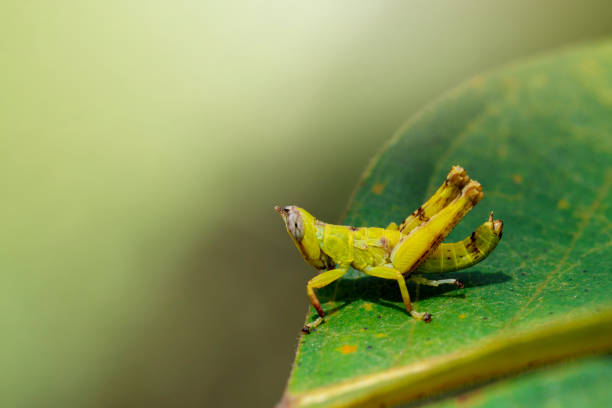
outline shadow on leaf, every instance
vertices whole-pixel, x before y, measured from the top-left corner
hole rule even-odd
[[[342,302],[325,311],[329,314],[337,312],[356,300],[361,300],[382,305],[402,311],[405,311],[397,281],[367,276],[359,277],[341,279],[336,283],[318,290],[317,295],[322,303],[331,301]],[[440,296],[465,297],[465,290],[470,288],[497,284],[512,280],[511,276],[501,272],[490,272],[486,273],[476,270],[443,275],[433,274],[424,275],[429,279],[433,280],[451,277],[461,280],[464,284],[464,289],[459,289],[453,285],[441,285],[436,287],[417,285],[408,280],[406,281],[412,300],[417,301]]]

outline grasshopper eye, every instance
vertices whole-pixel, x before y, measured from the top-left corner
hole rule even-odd
[[[302,217],[299,210],[293,210],[289,208],[288,213],[286,220],[286,224],[288,229],[291,234],[298,242],[302,240],[304,236],[304,225]]]

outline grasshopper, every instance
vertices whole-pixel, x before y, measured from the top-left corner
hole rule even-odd
[[[493,219],[493,214],[468,237],[461,241],[453,243],[441,243],[457,224],[484,196],[481,184],[470,178],[461,166],[453,166],[443,183],[430,199],[404,220],[400,226],[392,222],[386,228],[333,225],[318,220],[304,209],[296,206],[278,207],[273,208],[281,215],[289,234],[304,259],[320,273],[307,283],[307,297],[320,316],[314,321],[305,325],[301,331],[308,333],[323,322],[325,314],[314,290],[325,286],[342,277],[352,267],[368,275],[397,281],[406,310],[413,318],[427,322],[431,321],[431,314],[413,310],[405,281],[406,278],[418,284],[437,286],[441,284],[453,284],[462,289],[463,283],[456,279],[429,280],[422,276],[426,273],[445,273],[467,268],[483,260],[494,250],[502,236],[503,221]]]

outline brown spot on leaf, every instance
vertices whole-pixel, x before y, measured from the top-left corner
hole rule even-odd
[[[522,175],[518,174],[513,174],[512,177],[513,181],[517,184],[522,184],[523,180],[523,179]]]
[[[376,194],[374,195],[379,195],[383,192],[386,185],[383,183],[376,183],[371,189],[372,193]]]

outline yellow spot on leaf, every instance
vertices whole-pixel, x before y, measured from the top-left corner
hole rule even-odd
[[[384,338],[387,337],[387,334],[383,333],[380,333],[376,334],[376,337],[380,338]]]
[[[372,303],[365,303],[363,306],[363,308],[367,311],[371,311],[372,309]]]
[[[564,199],[560,199],[557,204],[557,207],[564,210],[569,208],[570,206],[569,202]]]
[[[519,174],[515,174],[511,176],[513,180],[516,184],[521,184],[523,181],[523,177]]]
[[[374,185],[371,190],[374,194],[379,195],[382,193],[385,187],[385,184],[383,183],[378,183]]]
[[[344,354],[349,354],[354,352],[357,350],[357,346],[351,345],[343,345],[341,349],[339,350]]]
[[[461,319],[465,319],[466,317],[466,315],[465,314],[462,314],[458,315],[458,318]]]

